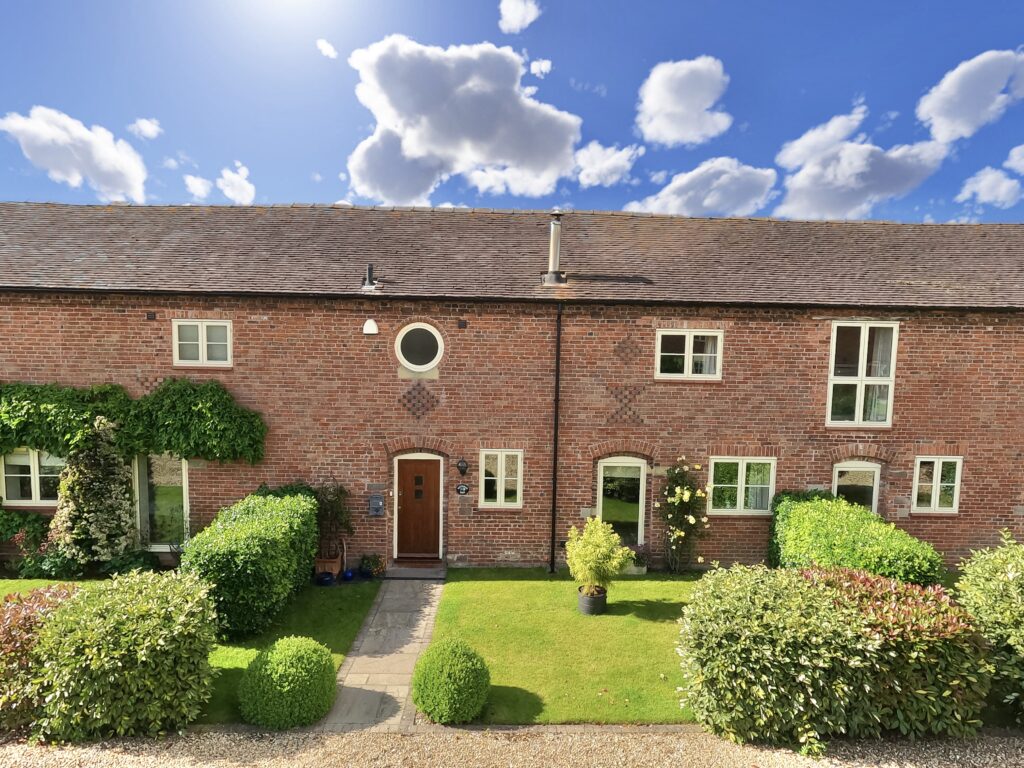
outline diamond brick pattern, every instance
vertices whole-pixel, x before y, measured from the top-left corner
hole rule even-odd
[[[422,381],[417,381],[402,394],[399,401],[410,414],[417,418],[422,418],[435,409],[439,403],[437,396],[426,387]]]
[[[637,400],[647,387],[643,384],[618,385],[608,384],[608,390],[617,404],[610,417],[608,422],[622,422],[639,424],[643,422]]]
[[[617,343],[614,347],[614,355],[624,364],[629,365],[633,363],[643,354],[643,350],[637,339],[632,335],[628,335]]]

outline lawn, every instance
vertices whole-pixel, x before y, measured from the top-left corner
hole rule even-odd
[[[270,629],[261,635],[216,646],[210,657],[211,665],[218,671],[211,699],[199,723],[225,723],[241,721],[237,706],[236,691],[243,671],[259,650],[281,637],[289,635],[310,636],[330,648],[337,668],[351,645],[377,593],[379,581],[350,583],[324,588],[310,586],[299,593],[279,616]],[[0,595],[25,591],[56,582],[50,580],[0,580]]]
[[[677,620],[697,575],[674,576],[663,574],[620,578],[610,589],[607,615],[583,617],[576,609],[576,586],[563,574],[552,576],[540,569],[450,569],[437,616],[435,637],[458,636],[469,643],[484,656],[491,673],[492,691],[481,720],[496,724],[551,723],[675,723],[692,721],[690,714],[680,708],[677,687],[682,680],[674,644],[678,634]]]

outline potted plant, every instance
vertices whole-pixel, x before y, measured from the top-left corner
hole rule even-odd
[[[582,614],[593,615],[604,613],[606,606],[608,588],[615,577],[620,574],[624,567],[634,561],[635,553],[630,549],[621,545],[621,540],[610,524],[604,523],[596,518],[589,518],[581,534],[574,526],[570,529],[566,546],[566,559],[572,577],[578,584],[578,607]]]
[[[632,563],[625,566],[622,572],[623,575],[643,575],[647,573],[648,567],[648,551],[646,545],[638,545],[634,550],[634,559]]]
[[[380,578],[384,576],[386,572],[386,566],[384,558],[378,554],[364,554],[361,559],[359,569],[360,575],[364,578]]]

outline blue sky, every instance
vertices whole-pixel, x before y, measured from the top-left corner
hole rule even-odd
[[[265,203],[446,204],[510,208],[623,209],[698,215],[1016,221],[1024,207],[1024,11],[1017,2],[612,2],[608,0],[290,0],[71,2],[6,3],[0,35],[0,61],[8,75],[0,84],[0,199],[87,203],[125,199],[138,203]]]

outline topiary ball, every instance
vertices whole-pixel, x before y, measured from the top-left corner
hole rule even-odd
[[[330,710],[336,696],[336,678],[333,660],[329,649],[311,638],[292,636],[282,638],[258,654],[245,671],[238,689],[240,710],[245,722],[276,730],[309,725],[322,719]]]
[[[415,667],[412,682],[412,698],[417,708],[436,723],[453,724],[470,722],[479,716],[485,705],[490,689],[490,677],[488,669],[482,657],[464,642],[452,638],[433,642],[420,657]]]

